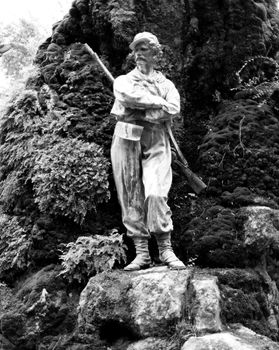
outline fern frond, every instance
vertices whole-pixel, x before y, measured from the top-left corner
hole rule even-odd
[[[128,248],[123,243],[123,236],[116,231],[118,230],[114,230],[109,236],[94,235],[96,236],[84,236],[80,237],[74,242],[68,243],[62,251],[61,257],[63,270],[60,274],[67,278],[70,281],[77,280],[79,283],[87,281],[89,277],[90,277],[97,273],[112,270],[116,263],[126,262],[126,257],[125,250]]]

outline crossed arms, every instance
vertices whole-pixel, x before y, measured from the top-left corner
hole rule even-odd
[[[180,97],[178,92],[174,85],[171,81],[167,80],[163,83],[164,87],[162,88],[154,83],[150,83],[146,81],[134,81],[126,77],[128,76],[119,76],[114,83],[114,94],[116,98],[124,107],[132,109],[145,110],[145,120],[152,122],[157,122],[169,120],[180,112]]]

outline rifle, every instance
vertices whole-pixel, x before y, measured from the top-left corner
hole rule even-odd
[[[205,183],[190,169],[187,161],[183,155],[176,141],[172,132],[171,127],[169,123],[166,123],[166,125],[167,131],[175,149],[181,161],[177,160],[175,162],[179,165],[186,176],[189,184],[194,191],[198,194],[207,187]],[[112,83],[114,82],[114,78],[112,75],[103,63],[99,57],[97,53],[94,52],[88,44],[84,44],[85,47],[87,51],[92,57],[100,66],[103,70],[104,72]]]

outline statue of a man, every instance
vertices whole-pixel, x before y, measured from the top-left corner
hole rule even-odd
[[[111,112],[117,119],[111,150],[111,155],[114,177],[122,213],[122,219],[127,231],[127,235],[132,238],[136,249],[136,258],[123,270],[130,271],[137,270],[149,267],[151,261],[148,248],[148,240],[152,234],[156,237],[161,261],[173,269],[184,269],[185,265],[177,258],[172,249],[170,240],[173,227],[171,216],[171,211],[167,203],[168,193],[172,184],[171,153],[170,144],[165,124],[171,122],[172,118],[180,112],[180,96],[173,83],[162,74],[154,69],[156,61],[161,53],[161,47],[156,36],[148,32],[137,33],[130,47],[135,57],[136,67],[130,72],[115,79],[114,86],[115,101]]]

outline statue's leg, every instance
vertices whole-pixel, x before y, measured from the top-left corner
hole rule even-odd
[[[127,235],[133,239],[135,245],[137,257],[124,270],[136,270],[147,267],[151,263],[148,248],[148,240],[150,236],[145,224],[146,218],[144,207],[144,193],[142,179],[141,154],[141,146],[139,141],[133,141],[114,136],[111,149],[111,156],[113,171],[118,197],[122,212],[122,220],[127,230]]]
[[[170,189],[172,180],[171,159],[171,150],[168,136],[164,128],[155,126],[150,128],[149,133],[144,132],[142,137],[143,155],[142,165],[143,169],[143,180],[145,192],[145,206],[147,221],[147,227],[149,231],[155,235],[157,242],[161,261],[166,264],[171,268],[176,269],[184,269],[185,265],[176,257],[172,249],[170,240],[173,227],[171,216],[171,211],[167,203],[168,194]]]

